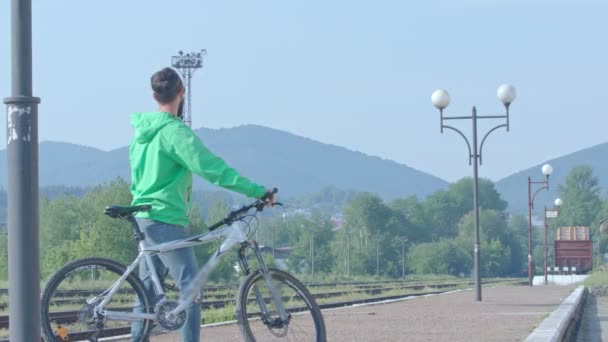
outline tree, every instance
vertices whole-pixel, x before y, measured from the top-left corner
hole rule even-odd
[[[391,202],[389,206],[393,212],[393,220],[389,224],[399,226],[394,230],[398,231],[397,235],[401,237],[406,237],[410,243],[414,243],[427,242],[431,240],[431,232],[428,228],[427,220],[425,214],[423,204],[419,202],[415,196],[410,196],[405,199],[397,199]]]
[[[488,179],[480,178],[478,181],[479,207],[483,209],[494,210],[500,212],[504,211],[508,203],[503,200],[498,192],[495,188],[494,183]],[[473,188],[473,179],[470,177],[465,177],[456,182],[451,184],[448,189],[452,196],[453,200],[457,203],[461,213],[464,214],[473,210],[473,198],[472,194]]]
[[[508,244],[511,250],[511,270],[509,273],[515,276],[527,273],[527,246],[528,240],[527,236],[528,226],[528,221],[526,216],[520,214],[511,216],[508,222],[508,231],[506,235],[509,241]]]
[[[480,238],[482,241],[501,240],[506,240],[507,226],[504,215],[494,210],[484,210],[479,211],[480,231]],[[472,212],[463,217],[459,225],[459,239],[469,242],[473,242],[474,230],[474,216]]]
[[[461,246],[456,239],[445,239],[436,242],[424,243],[413,246],[408,254],[408,264],[411,270],[417,274],[423,274],[456,275],[467,274],[472,270],[472,254]]]
[[[558,219],[559,226],[591,226],[596,218],[601,207],[601,201],[599,195],[599,183],[597,178],[593,174],[593,169],[588,166],[578,166],[573,168],[567,177],[564,185],[560,185],[558,189],[560,196],[563,202]]]
[[[519,273],[522,260],[521,251],[522,235],[521,231],[524,231],[522,226],[514,226],[514,228],[507,224],[505,215],[494,210],[484,210],[480,211],[481,266],[482,274],[486,276],[502,276]],[[459,225],[459,231],[458,240],[461,246],[469,251],[473,256],[472,245],[473,247],[474,218],[473,213],[465,215]],[[516,224],[523,224],[527,226],[525,220],[513,222]]]
[[[595,241],[599,241],[599,250],[602,255],[608,251],[608,231],[599,229],[600,222],[607,218],[608,218],[608,200],[604,199],[602,202],[601,208],[598,213],[592,225],[594,233],[595,233],[594,238]]]
[[[440,190],[427,197],[423,204],[425,216],[427,218],[428,226],[426,227],[430,235],[432,240],[436,241],[442,239],[447,239],[455,237],[458,233],[457,224],[464,213],[461,206],[455,202],[451,193],[447,191]]]
[[[5,234],[1,234],[0,237],[0,279],[3,280],[8,280],[8,242],[7,235]]]
[[[481,268],[481,272],[483,276],[495,277],[500,276],[505,276],[509,274],[511,263],[511,249],[503,244],[499,239],[492,239],[491,240],[482,242],[481,247],[482,255],[483,255]]]
[[[353,272],[367,274],[386,273],[387,269],[385,266],[380,272],[380,254],[382,254],[383,262],[388,261],[383,257],[389,252],[385,247],[389,245],[388,241],[393,238],[396,232],[393,230],[398,229],[398,224],[391,224],[393,216],[393,211],[383,203],[382,199],[377,196],[367,193],[363,193],[356,196],[349,204],[345,210],[345,227],[350,249],[348,254],[350,267]]]
[[[110,205],[119,205],[126,206],[130,205],[132,199],[128,184],[122,179],[118,178],[113,181],[101,185],[91,190],[81,198],[69,195],[64,195],[53,201],[45,199],[41,199],[41,272],[43,276],[47,276],[69,261],[86,256],[108,257],[123,263],[131,262],[137,253],[137,247],[130,224],[122,220],[112,219],[103,214],[103,209]]]
[[[450,185],[447,191],[438,191],[429,196],[424,203],[424,210],[427,221],[428,227],[431,231],[432,240],[455,237],[458,233],[457,225],[463,216],[473,210],[473,178],[466,177]],[[501,199],[492,182],[486,179],[480,179],[478,184],[479,200],[479,208],[493,210],[500,212],[504,211],[507,205],[505,201]]]
[[[297,255],[305,256],[307,273],[312,271],[313,256],[314,258],[314,273],[329,273],[334,267],[335,258],[331,246],[331,242],[334,236],[329,218],[318,211],[314,211],[308,222],[303,224],[302,228],[304,231],[299,242],[298,242],[294,251]],[[311,258],[311,246],[313,249],[313,255]]]

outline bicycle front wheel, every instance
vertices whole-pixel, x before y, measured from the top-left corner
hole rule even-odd
[[[249,275],[240,286],[238,293],[236,305],[237,309],[237,318],[240,329],[246,341],[311,341],[322,342],[326,341],[326,335],[325,326],[321,312],[313,297],[302,283],[286,272],[270,268],[269,273],[273,285],[281,298],[289,317],[286,322],[281,320],[276,305],[273,300],[265,279],[260,271],[255,272]],[[258,298],[263,298],[263,306],[258,302]]]
[[[105,299],[107,294],[113,283],[121,277],[126,268],[119,263],[109,259],[97,258],[84,258],[67,264],[57,271],[48,281],[41,295],[41,315],[42,333],[45,341],[96,341],[103,337],[129,335],[137,336],[138,341],[147,341],[147,335],[152,327],[152,322],[148,320],[130,321],[107,320],[99,313],[95,313],[95,306]],[[131,274],[121,285],[104,310],[128,312],[151,313],[150,303],[140,279]]]

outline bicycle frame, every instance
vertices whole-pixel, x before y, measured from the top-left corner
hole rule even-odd
[[[158,300],[158,304],[166,301],[164,289],[152,260],[152,256],[183,248],[195,246],[223,238],[223,242],[212,256],[199,271],[190,285],[185,289],[180,289],[180,299],[176,308],[169,313],[169,315],[177,315],[186,309],[198,296],[209,275],[219,261],[220,257],[237,244],[241,245],[238,251],[239,260],[246,276],[252,271],[246,259],[245,252],[248,248],[253,250],[260,265],[260,269],[268,286],[272,298],[276,305],[282,320],[287,321],[288,314],[276,289],[273,285],[266,265],[263,260],[256,241],[249,241],[243,230],[242,222],[238,220],[229,226],[184,239],[176,240],[155,245],[150,245],[141,238],[138,244],[139,253],[135,260],[129,265],[123,274],[109,289],[99,296],[105,297],[95,308],[95,313],[99,312],[108,320],[134,321],[147,319],[155,321],[157,317],[154,313],[145,313],[110,311],[103,310],[123,283],[141,262],[146,262]],[[257,287],[255,293],[257,301],[263,313],[268,314],[264,300]],[[88,299],[88,303],[95,303],[98,297]]]

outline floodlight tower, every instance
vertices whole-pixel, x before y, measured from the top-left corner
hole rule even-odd
[[[182,50],[178,51],[178,56],[172,56],[172,67],[176,68],[181,74],[186,83],[186,97],[184,109],[184,121],[190,128],[192,123],[191,112],[191,80],[196,70],[203,67],[203,58],[206,54],[206,50],[203,49],[199,52],[193,52],[184,54]]]

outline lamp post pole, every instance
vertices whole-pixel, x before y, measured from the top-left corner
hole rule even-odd
[[[532,181],[530,177],[528,177],[528,274],[529,286],[533,286],[533,278],[534,270],[532,252],[532,210],[534,207],[534,200],[536,196],[540,191],[546,189],[548,192],[549,188],[549,178],[553,171],[552,165],[546,164],[542,168],[542,173],[545,175],[546,179],[545,181]],[[532,189],[532,184],[538,184],[543,185],[541,188],[537,189],[533,195],[531,191]]]
[[[545,205],[544,212],[544,285],[548,285],[548,269],[547,271],[548,263],[548,258],[547,253],[548,249],[547,232],[548,225],[547,220],[549,218],[555,218],[558,216],[559,210],[562,204],[562,200],[559,198],[557,198],[554,203],[555,207],[548,210]]]
[[[459,134],[465,141],[468,147],[469,161],[469,165],[473,164],[473,198],[475,231],[474,252],[474,272],[476,301],[482,301],[480,270],[481,264],[479,211],[478,194],[478,165],[482,165],[482,152],[485,141],[492,132],[500,128],[505,127],[509,132],[509,107],[517,95],[514,86],[504,84],[498,88],[497,95],[505,107],[506,111],[506,115],[478,116],[476,107],[473,107],[471,116],[466,116],[444,117],[443,110],[448,106],[450,99],[449,95],[446,90],[440,89],[436,90],[432,95],[431,99],[434,106],[438,108],[440,112],[440,130],[442,134],[444,129],[452,130]],[[504,119],[505,123],[495,126],[486,133],[482,140],[480,145],[478,145],[477,134],[477,123],[478,119]],[[449,120],[472,120],[472,147],[467,138],[461,131],[452,126],[443,123]]]
[[[9,297],[10,341],[33,341],[40,340],[40,305],[39,301],[40,287],[39,235],[38,176],[38,108],[39,98],[33,97],[32,74],[32,13],[31,0],[11,0],[12,91],[10,97],[4,99],[7,109],[7,171],[8,175],[7,200]]]

